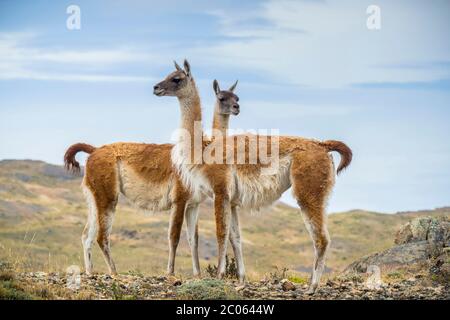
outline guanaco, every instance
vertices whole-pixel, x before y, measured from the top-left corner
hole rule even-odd
[[[196,159],[196,153],[201,155],[208,146],[208,141],[199,144],[195,137],[203,137],[201,102],[189,63],[184,60],[184,76],[179,81],[174,81],[177,76],[172,72],[165,79],[154,86],[154,94],[158,96],[176,96],[179,102],[181,114],[180,132],[184,132],[172,149],[171,158],[184,185],[195,198],[212,197],[214,201],[214,209],[218,247],[218,278],[223,277],[225,270],[225,256],[231,228],[240,236],[237,213],[230,209],[237,206],[252,208],[258,208],[274,202],[287,190],[292,186],[292,192],[301,210],[304,221],[313,241],[315,254],[310,283],[307,293],[312,294],[317,290],[325,264],[325,259],[330,240],[326,222],[326,203],[335,181],[335,171],[332,157],[328,152],[337,151],[342,157],[337,169],[337,173],[348,167],[352,159],[352,151],[345,143],[336,140],[320,141],[298,137],[247,135],[245,149],[238,149],[234,143],[231,151],[234,159],[243,157],[246,161],[254,156],[249,145],[262,139],[271,146],[272,140],[276,139],[276,151],[267,148],[268,155],[277,160],[276,171],[268,175],[264,169],[269,165],[262,160],[260,153],[256,155],[258,162],[253,164],[247,162],[243,164],[209,163]],[[244,264],[241,260],[238,264],[239,279],[242,283],[245,278]],[[231,140],[238,141],[240,136],[233,136]],[[197,215],[195,215],[193,224],[197,224]]]
[[[200,275],[200,268],[198,256],[198,240],[196,223],[198,208],[201,199],[195,199],[183,185],[171,163],[171,156],[172,144],[125,143],[119,142],[96,148],[86,143],[78,143],[68,147],[63,160],[67,169],[75,172],[80,171],[80,164],[75,158],[76,154],[81,151],[90,154],[87,160],[82,185],[89,209],[87,222],[82,235],[82,242],[84,254],[85,270],[87,274],[91,274],[93,269],[92,256],[92,244],[95,238],[103,254],[110,273],[117,274],[116,267],[111,255],[110,238],[114,216],[119,194],[123,195],[129,202],[146,211],[160,211],[171,210],[171,214],[169,230],[169,260],[167,270],[168,274],[173,274],[176,249],[179,242],[184,215],[186,212],[188,242],[191,249],[194,276]],[[214,119],[214,126],[228,128],[229,116],[239,114],[239,107],[236,102],[237,97],[233,92],[236,87],[237,82],[227,90],[222,91],[223,98],[215,110]],[[184,72],[177,71],[172,74],[173,81],[180,83],[186,77]],[[218,84],[215,79],[214,85]]]

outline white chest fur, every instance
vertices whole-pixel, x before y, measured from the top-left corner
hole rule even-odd
[[[208,181],[204,175],[200,165],[191,163],[193,162],[190,159],[190,154],[187,154],[185,149],[179,144],[177,144],[172,148],[171,158],[174,166],[180,176],[183,184],[192,194],[192,201],[197,202],[203,201],[205,197],[212,197],[213,195],[212,189]]]

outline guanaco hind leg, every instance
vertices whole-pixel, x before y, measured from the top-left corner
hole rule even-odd
[[[108,205],[102,204],[101,200],[96,198],[90,190],[90,188],[85,185],[83,187],[89,209],[87,222],[82,235],[82,242],[84,253],[85,269],[87,274],[91,274],[93,271],[92,254],[92,244],[95,238],[104,256],[110,274],[115,274],[117,273],[115,265],[111,255],[110,244],[110,237],[115,209],[117,201],[111,201]]]
[[[92,255],[92,244],[97,235],[97,209],[94,197],[91,191],[85,186],[83,186],[84,191],[88,205],[88,215],[87,222],[84,229],[81,237],[84,254],[85,270],[87,274],[91,274],[93,270]]]
[[[105,261],[108,267],[110,275],[116,275],[117,273],[115,265],[111,255],[110,242],[110,237],[115,210],[116,204],[114,203],[111,208],[107,209],[99,209],[98,227],[97,242],[104,256]]]
[[[325,265],[326,254],[330,243],[330,239],[325,221],[325,211],[316,211],[310,208],[302,208],[302,214],[305,225],[312,239],[313,243],[315,256],[312,269],[311,280],[309,288],[307,291],[308,294],[313,294],[316,290],[319,284]]]
[[[326,223],[327,222],[325,209],[328,196],[333,185],[335,176],[333,163],[330,155],[324,152],[307,155],[299,154],[294,155],[291,167],[291,181],[293,189],[293,194],[297,201],[301,209],[305,225],[312,239],[315,255],[313,265],[310,285],[307,293],[312,294],[317,290],[325,265],[325,260],[330,241]]]

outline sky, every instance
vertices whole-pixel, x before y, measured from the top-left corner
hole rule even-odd
[[[152,86],[174,70],[173,60],[188,59],[201,94],[205,129],[211,125],[214,96],[212,81],[216,78],[224,89],[239,79],[237,90],[242,112],[231,120],[231,127],[237,129],[278,129],[281,134],[344,141],[353,149],[354,157],[351,166],[336,179],[336,185],[329,202],[329,211],[336,212],[354,209],[363,209],[389,213],[400,211],[426,209],[450,205],[450,45],[448,34],[450,27],[450,2],[446,1],[317,0],[291,1],[280,0],[246,1],[104,1],[0,0],[0,159],[37,159],[60,165],[67,146],[77,142],[85,142],[98,146],[119,141],[159,143],[171,142],[172,133],[178,126],[180,115],[177,101],[173,98],[158,98],[152,94]],[[68,5],[77,5],[80,9],[80,29],[67,29]],[[368,28],[367,21],[373,14],[366,9],[375,4],[380,10],[379,29]],[[282,198],[290,204],[295,204],[288,191]]]

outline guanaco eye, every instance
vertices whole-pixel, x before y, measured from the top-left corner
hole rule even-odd
[[[219,101],[223,102],[224,100],[225,102],[225,98],[221,97],[220,99],[219,97]]]
[[[179,78],[173,78],[172,81],[176,83],[178,83],[182,80]]]
[[[239,101],[239,97],[236,97],[236,101],[238,102]]]

